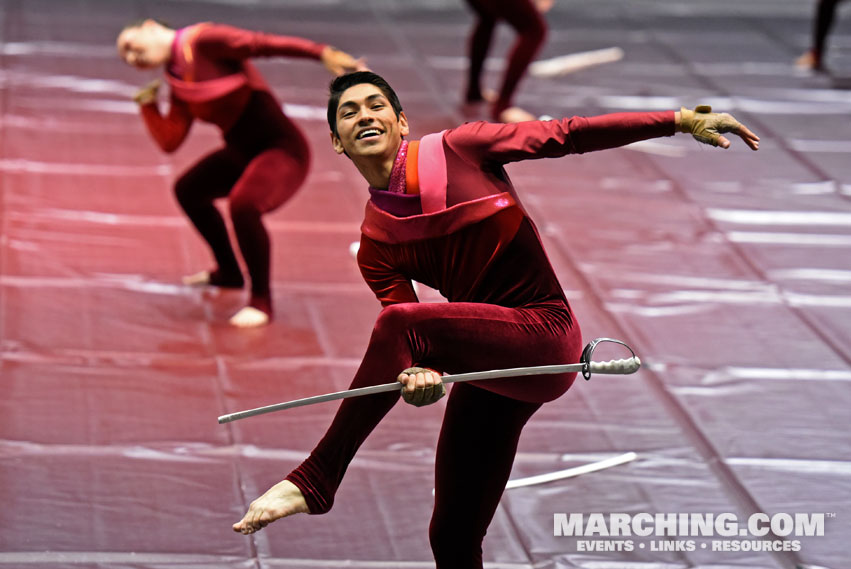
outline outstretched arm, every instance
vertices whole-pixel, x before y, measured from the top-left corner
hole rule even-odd
[[[364,64],[346,53],[325,44],[299,37],[277,35],[237,28],[230,26],[214,24],[205,26],[199,33],[195,41],[195,48],[213,58],[239,60],[257,57],[270,57],[279,56],[320,60],[332,73],[340,74],[361,68]]]
[[[157,94],[160,84],[160,80],[155,80],[141,89],[134,99],[139,105],[142,117],[149,132],[157,144],[164,151],[169,153],[173,152],[182,144],[186,137],[193,121],[193,117],[183,102],[173,97],[171,98],[169,112],[165,117],[161,113],[157,101]]]
[[[529,159],[560,157],[569,154],[577,154],[617,147],[647,139],[673,135],[678,131],[703,133],[701,141],[713,145],[713,140],[726,149],[730,142],[715,136],[723,132],[736,132],[755,150],[759,139],[742,124],[726,114],[687,112],[683,109],[678,114],[672,111],[616,113],[590,117],[574,117],[548,121],[532,121],[512,124],[472,123],[450,131],[445,138],[445,142],[461,154],[468,155],[478,160],[505,163]]]

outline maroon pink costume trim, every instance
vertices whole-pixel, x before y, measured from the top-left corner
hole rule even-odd
[[[397,217],[381,209],[371,200],[366,204],[365,217],[361,230],[364,236],[386,243],[401,243],[414,240],[431,238],[452,233],[468,225],[485,219],[508,207],[517,206],[514,198],[507,193],[485,197],[453,206],[445,210],[404,217]]]
[[[439,133],[425,136],[420,142],[418,168],[420,190],[423,213],[428,214],[440,212],[446,209],[447,178],[446,161],[443,145],[444,131]]]

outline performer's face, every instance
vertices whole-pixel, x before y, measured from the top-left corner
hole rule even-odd
[[[140,69],[148,69],[157,67],[167,62],[170,57],[171,46],[160,40],[157,34],[159,24],[152,20],[148,20],[140,25],[124,29],[117,38],[116,45],[119,55],[126,63]]]
[[[402,138],[410,133],[404,111],[397,117],[388,99],[377,86],[367,83],[363,83],[351,87],[342,93],[337,110],[337,133],[331,133],[332,142],[338,154],[346,153],[354,160],[361,158],[394,158]]]

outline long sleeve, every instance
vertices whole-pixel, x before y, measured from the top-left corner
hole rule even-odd
[[[362,238],[360,248],[358,252],[358,264],[364,279],[383,306],[401,303],[418,302],[411,280],[399,273],[387,260],[383,259],[381,253],[375,243],[367,238]]]
[[[172,96],[168,114],[163,116],[156,102],[141,105],[140,110],[142,117],[149,132],[157,144],[164,151],[169,153],[173,152],[183,143],[190,129],[193,118],[185,103]]]
[[[246,30],[224,25],[212,24],[202,29],[195,40],[194,47],[206,56],[215,59],[240,60],[256,57],[262,57],[281,56],[320,59],[321,54],[326,45],[298,37],[276,35]]]
[[[615,113],[591,117],[574,117],[548,121],[534,121],[510,124],[498,124],[482,122],[468,124],[448,132],[444,140],[457,153],[476,161],[506,163],[530,159],[559,157],[569,154],[577,154],[621,146],[642,140],[675,135],[675,120],[673,111],[658,112]]]

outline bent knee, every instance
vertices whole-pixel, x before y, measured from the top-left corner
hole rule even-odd
[[[252,222],[260,218],[263,212],[259,205],[248,199],[236,199],[232,198],[229,203],[230,215],[234,223],[247,222]]]
[[[547,33],[547,26],[545,21],[541,15],[536,10],[524,17],[513,20],[511,24],[517,34],[521,36],[524,41],[532,44],[539,45],[545,40]]]
[[[379,336],[387,334],[395,335],[407,331],[416,319],[416,313],[420,303],[401,303],[387,306],[383,308],[377,319],[372,333]]]

